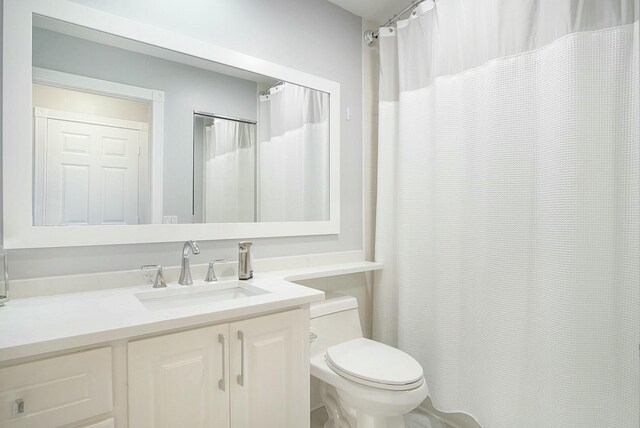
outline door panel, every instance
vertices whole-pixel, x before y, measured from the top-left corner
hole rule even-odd
[[[229,424],[229,409],[228,366],[229,357],[228,348],[228,323],[220,326],[209,327],[131,342],[128,347],[129,405],[129,427],[134,428],[172,428],[176,427],[205,428],[227,428]]]
[[[304,346],[305,335],[308,325],[300,309],[288,312],[232,323],[230,327],[231,343],[231,427],[236,428],[249,428],[253,427],[272,428],[299,428],[309,425],[309,382],[308,359]]]
[[[62,174],[61,193],[52,208],[59,203],[59,209],[62,213],[62,221],[65,224],[89,224],[89,189],[90,185],[89,180],[90,173],[88,165],[82,165],[78,164],[72,165],[61,164],[61,170]]]
[[[45,217],[45,225],[78,224],[138,224],[139,164],[140,131],[138,130],[56,119],[48,119],[46,134],[45,188],[35,190],[44,193]]]
[[[126,180],[127,168],[102,167],[102,224],[106,223],[117,224],[126,224],[126,202],[127,195]]]

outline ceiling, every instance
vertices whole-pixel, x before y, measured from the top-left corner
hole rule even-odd
[[[370,21],[379,25],[384,23],[395,14],[411,4],[413,0],[328,0],[332,3],[356,15],[360,16],[364,19]]]

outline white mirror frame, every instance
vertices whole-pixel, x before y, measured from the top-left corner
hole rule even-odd
[[[340,88],[338,83],[198,40],[63,0],[4,0],[3,21],[3,84],[2,117],[3,197],[3,229],[4,247],[8,249],[83,246],[182,241],[190,239],[208,240],[335,234],[340,232]],[[51,18],[200,58],[283,80],[330,94],[330,217],[329,221],[293,222],[121,225],[91,226],[33,226],[33,183],[32,38],[32,14]]]

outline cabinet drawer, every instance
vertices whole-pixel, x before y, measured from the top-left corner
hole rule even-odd
[[[0,369],[0,427],[55,427],[110,412],[113,406],[112,393],[112,368],[110,348],[101,348]]]
[[[114,418],[108,418],[108,419],[100,421],[101,422],[92,423],[88,425],[84,425],[80,428],[115,428],[115,422]]]

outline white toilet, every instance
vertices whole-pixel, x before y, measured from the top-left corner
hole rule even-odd
[[[345,296],[327,295],[326,300],[311,305],[310,316],[311,337],[310,352],[310,373],[320,381],[320,396],[330,416],[324,428],[404,428],[403,415],[414,409],[427,397],[428,390],[420,364],[409,355],[395,348],[362,337],[357,299]]]

